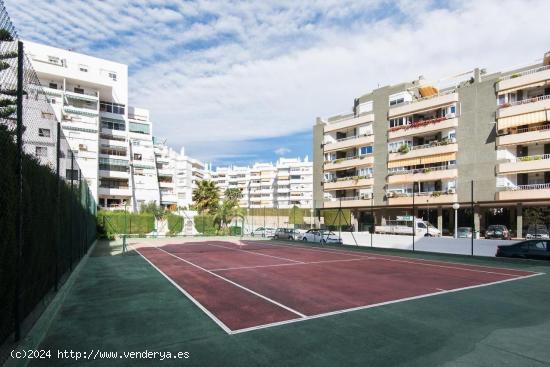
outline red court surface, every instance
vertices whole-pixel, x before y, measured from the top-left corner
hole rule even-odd
[[[515,280],[538,275],[532,272],[448,262],[433,261],[334,249],[313,248],[304,246],[275,244],[266,242],[245,242],[207,241],[165,245],[160,247],[134,246],[134,249],[221,327],[230,334],[366,308]]]

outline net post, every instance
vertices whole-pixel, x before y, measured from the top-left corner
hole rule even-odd
[[[70,150],[71,154],[71,169],[70,180],[71,196],[69,199],[70,216],[69,223],[70,238],[69,245],[69,268],[72,272],[73,258],[73,248],[72,244],[74,240],[73,218],[74,212],[73,214],[74,202],[74,154],[72,150]]]
[[[56,220],[57,225],[55,233],[56,239],[54,249],[54,257],[55,261],[54,268],[54,289],[56,293],[58,291],[59,283],[59,247],[61,239],[60,232],[60,221],[61,212],[60,187],[61,183],[60,178],[60,155],[61,125],[59,121],[57,123],[56,150],[56,176],[57,180],[56,195],[56,213],[57,211]]]
[[[414,253],[415,249],[415,245],[416,225],[415,204],[415,182],[413,182],[412,195],[412,214],[413,218],[412,225],[412,250]]]
[[[474,182],[475,181],[471,180],[471,201],[472,221],[472,228],[471,247],[471,256],[475,255],[474,254],[474,237],[476,236],[475,225],[475,220],[474,201]]]

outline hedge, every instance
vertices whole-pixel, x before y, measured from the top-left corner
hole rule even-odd
[[[194,217],[194,221],[195,229],[200,233],[206,235],[216,235],[217,233],[217,228],[214,222],[214,217],[210,215],[198,215]]]
[[[324,224],[327,226],[336,226],[340,225],[342,226],[351,225],[351,210],[347,209],[341,209],[340,211],[337,209],[329,209],[327,210],[321,210],[320,214],[324,219]]]
[[[180,216],[170,213],[167,217],[168,226],[169,232],[171,235],[175,235],[180,233],[183,231],[183,227],[184,221],[182,216]]]
[[[121,211],[98,211],[98,223],[103,229],[106,234],[110,237],[114,234],[138,234],[142,235],[154,231],[155,227],[155,217],[151,214],[143,213],[132,213]]]

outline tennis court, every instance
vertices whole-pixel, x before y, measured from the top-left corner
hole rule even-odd
[[[233,334],[395,303],[514,281],[539,275],[540,273],[513,269],[420,259],[339,249],[275,243],[266,241],[245,241],[182,240],[173,243],[163,244],[132,243],[131,247],[225,331]]]

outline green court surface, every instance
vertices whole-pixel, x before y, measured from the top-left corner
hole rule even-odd
[[[140,256],[133,252],[121,255],[119,249],[106,242],[99,242],[90,256],[79,270],[43,337],[38,349],[63,350],[92,353],[96,350],[123,352],[140,351],[189,352],[189,358],[168,360],[148,359],[75,360],[69,359],[33,360],[29,365],[71,365],[124,366],[128,365],[197,366],[496,366],[550,366],[550,275],[546,274],[525,279],[392,304],[232,335],[227,334],[203,312]],[[366,253],[387,254],[550,273],[550,264],[531,261],[525,262],[379,250],[361,249]]]

